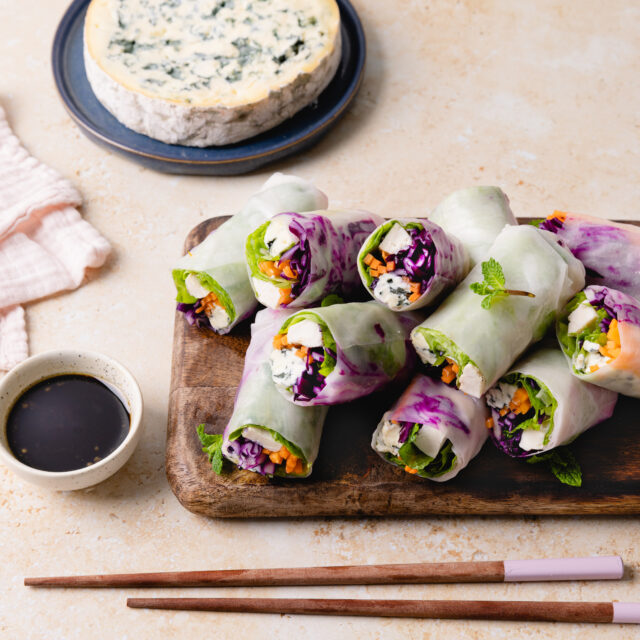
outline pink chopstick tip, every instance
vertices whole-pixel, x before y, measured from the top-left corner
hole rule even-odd
[[[618,556],[600,556],[602,557],[568,558],[533,560],[504,560],[505,582],[550,581],[577,580],[614,580],[623,578],[624,566],[622,559]]]

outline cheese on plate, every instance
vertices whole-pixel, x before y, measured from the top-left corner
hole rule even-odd
[[[317,98],[335,74],[341,57],[340,18],[336,0],[92,0],[87,11],[84,28],[84,54],[87,77],[98,100],[124,125],[138,132],[167,143],[201,147],[228,144],[251,137],[278,125]]]

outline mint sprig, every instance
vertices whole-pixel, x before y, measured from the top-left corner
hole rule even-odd
[[[574,455],[569,449],[563,448],[559,448],[548,452],[532,456],[526,459],[529,464],[546,463],[551,471],[560,482],[569,486],[580,487],[582,484],[582,474],[580,465]]]
[[[475,282],[470,285],[470,289],[475,293],[479,295],[485,296],[481,303],[482,308],[488,310],[497,301],[512,295],[535,297],[535,294],[526,291],[509,289],[505,288],[505,278],[503,270],[500,264],[493,257],[486,261],[482,262],[481,267],[484,280],[481,282]]]
[[[222,455],[223,434],[208,434],[204,432],[205,427],[204,423],[197,426],[197,433],[203,446],[202,451],[207,454],[212,466],[213,471],[220,475],[222,472],[224,459]]]

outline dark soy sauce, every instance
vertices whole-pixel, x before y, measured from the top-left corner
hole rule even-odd
[[[116,449],[127,436],[130,426],[130,417],[120,397],[101,381],[87,375],[57,375],[39,382],[21,395],[12,408],[7,421],[7,434],[8,444],[13,454],[20,462],[37,469],[56,472],[76,470],[98,462]]]

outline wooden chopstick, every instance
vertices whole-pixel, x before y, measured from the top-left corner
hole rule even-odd
[[[140,608],[248,613],[392,617],[413,618],[499,620],[536,622],[607,623],[631,623],[640,624],[640,604],[631,603],[589,602],[490,601],[424,600],[373,600],[339,599],[239,598],[128,598],[127,607]]]
[[[552,559],[400,564],[259,569],[119,574],[105,574],[78,576],[38,577],[24,578],[25,586],[44,587],[201,587],[351,585],[491,582],[511,582],[618,579],[622,578],[624,566],[620,556],[600,556],[602,557]]]

